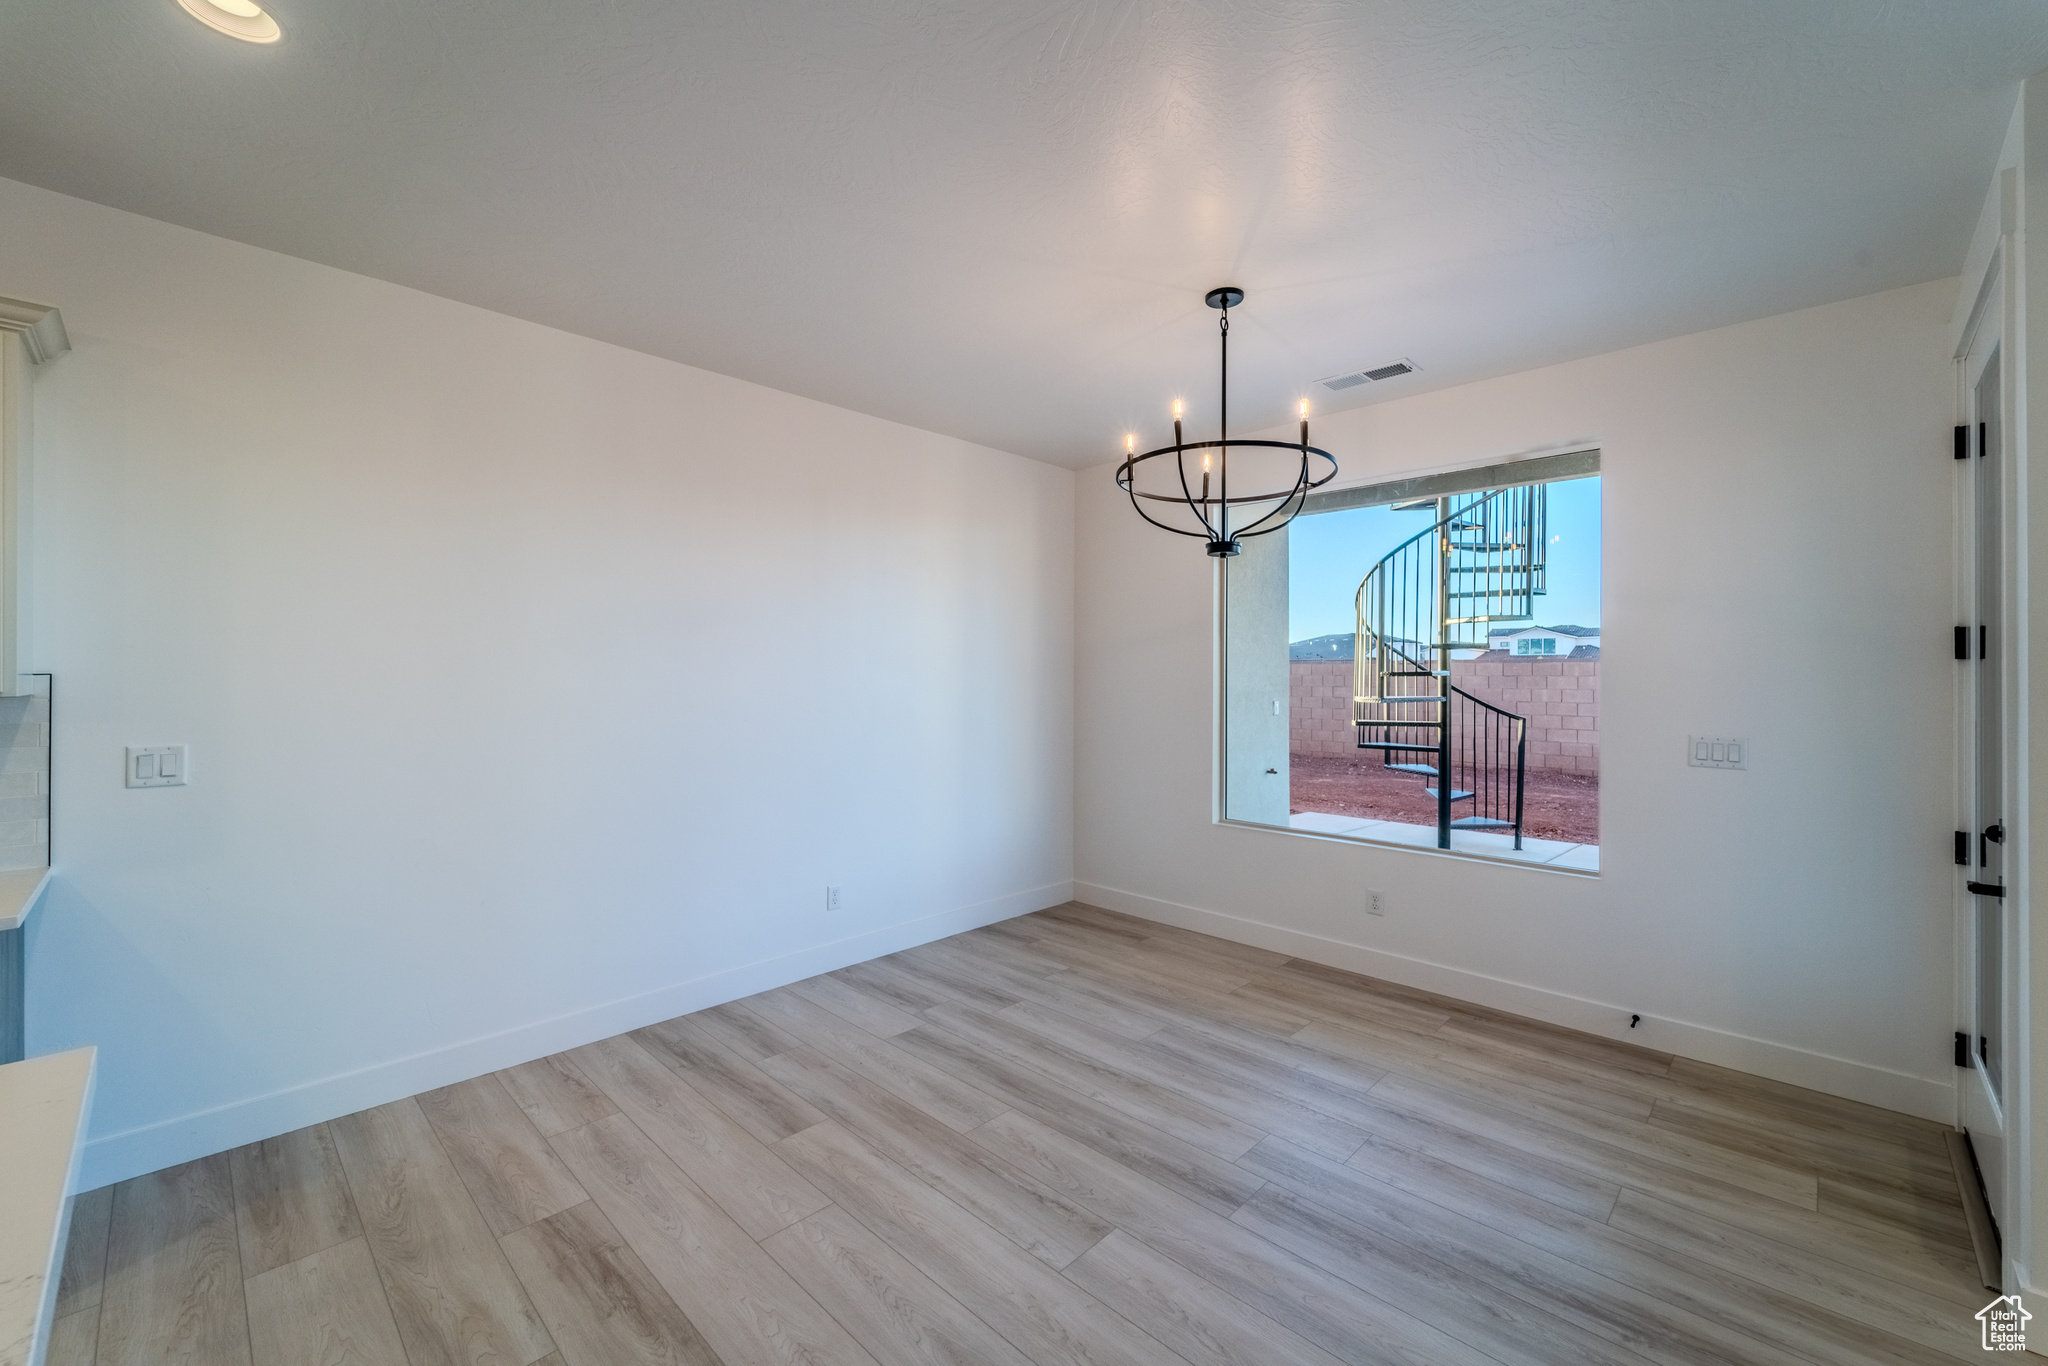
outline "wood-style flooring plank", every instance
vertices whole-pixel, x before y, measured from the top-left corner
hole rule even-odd
[[[620,1036],[575,1050],[572,1055],[579,1067],[619,1105],[622,1112],[753,1238],[762,1238],[825,1206],[829,1202],[783,1160],[628,1037]]]
[[[933,945],[924,945],[881,959],[877,965],[889,971],[903,973],[927,988],[939,991],[952,1001],[992,1010],[1016,1003],[1020,998],[1012,992],[990,982],[983,973],[963,970],[955,958]],[[1047,964],[1052,969],[1059,964]]]
[[[1805,1301],[1929,1347],[1963,1356],[1982,1351],[1970,1317],[1985,1297],[1981,1287],[1965,1295],[1941,1294],[1858,1270],[1638,1192],[1625,1190],[1607,1225],[1659,1243],[1679,1253],[1790,1292]]]
[[[1816,1208],[1816,1178],[1730,1154],[1663,1143],[1645,1133],[1565,1119],[1553,1113],[1501,1108],[1492,1096],[1483,1101],[1401,1076],[1390,1076],[1374,1088],[1372,1098],[1408,1113],[1429,1116],[1472,1133],[1512,1143],[1606,1180],[1681,1193],[1699,1189],[1715,1192],[1739,1190],[1802,1208]]]
[[[1883,1362],[1898,1366],[1923,1366],[1941,1355],[1782,1291],[1669,1249],[1655,1241],[1572,1214],[1436,1160],[1432,1155],[1389,1145],[1369,1145],[1347,1163],[1390,1186],[1409,1192],[1734,1332],[1757,1339],[1789,1359],[1838,1366]]]
[[[95,1366],[99,1315],[97,1305],[53,1319],[43,1366]]]
[[[100,1366],[250,1366],[249,1341],[231,1174],[226,1154],[218,1154],[122,1182],[115,1188],[110,1217],[107,1265],[98,1325],[96,1359]]]
[[[584,1202],[588,1198],[496,1077],[486,1076],[420,1094],[416,1099],[494,1235],[501,1237],[534,1221]]]
[[[1365,1131],[1337,1117],[1209,1066],[1204,1060],[1148,1047],[1077,1019],[1026,1002],[999,1012],[997,1018],[1016,1024],[1043,1041],[1071,1050],[1166,1092],[1187,1097],[1256,1131],[1281,1134],[1310,1148],[1342,1159],[1364,1141]]]
[[[1085,963],[1110,971],[1154,979],[1170,989],[1229,994],[1253,981],[1262,970],[1240,961],[1211,959],[1199,954],[1172,952],[1145,941],[1128,941],[1093,928],[1051,921],[1048,935],[1033,950],[1074,964]]]
[[[728,1366],[877,1366],[876,1360],[720,1207],[623,1114],[560,1134],[549,1140],[626,1244]]]
[[[329,1127],[324,1122],[232,1150],[229,1157],[238,1213],[243,1275],[250,1278],[360,1236],[361,1228]]]
[[[764,1241],[763,1247],[880,1361],[896,1366],[1031,1366],[1029,1359],[870,1230],[837,1207],[828,1207]]]
[[[1155,972],[1143,956],[1110,963],[1085,950],[1046,942],[1029,949],[1069,972],[1125,994],[1133,1001],[1177,1018],[1206,1019],[1284,1038],[1312,1022],[1314,1016],[1288,1006],[1253,1000],[1231,992],[1213,990]]]
[[[908,1014],[915,1015],[932,1005],[956,999],[945,992],[892,965],[885,957],[850,966],[830,974],[843,981],[859,986]]]
[[[1959,1204],[1909,1196],[1836,1179],[1820,1179],[1818,1183],[1817,1208],[1836,1219],[1880,1229],[1904,1231],[1917,1240],[1942,1243],[1959,1252],[1970,1247]]]
[[[100,1303],[107,1255],[109,1225],[114,1191],[112,1186],[104,1186],[72,1197],[69,1233],[62,1265],[55,1316],[63,1319]]]
[[[1226,1159],[1235,1158],[1255,1144],[1265,1133],[1185,1095],[1120,1071],[1070,1047],[1045,1040],[1009,1020],[962,1006],[934,1008],[925,1015],[930,1023],[989,1052],[1043,1074],[1080,1093],[1174,1135],[1189,1144]]]
[[[1006,1106],[956,1077],[850,1025],[800,996],[772,991],[749,999],[746,1007],[804,1040],[807,1046],[915,1106],[950,1127],[963,1133],[1001,1112]]]
[[[336,1119],[330,1125],[368,1243],[411,1366],[497,1366],[501,1363],[530,1363],[554,1350],[553,1344],[476,1205],[415,1100],[408,1099]]]
[[[1071,902],[1038,914],[1053,918],[1077,919],[1106,927],[1120,927],[1140,935],[1143,940],[1174,946],[1186,946],[1243,961],[1259,967],[1275,967],[1294,961],[1289,954],[1228,940],[1160,922],[1152,921],[1080,902]]]
[[[1340,1360],[1237,1298],[1223,1293],[1176,1262],[1118,1229],[1064,1271],[1067,1277],[1196,1366],[1337,1366]]]
[[[1020,1113],[1011,1113],[978,1130],[976,1137],[1002,1156],[1210,1283],[1346,1362],[1397,1362],[1407,1366],[1496,1366],[1500,1363],[1438,1328],[1275,1245],[1246,1228],[1179,1197],[1075,1141]]]
[[[652,1055],[684,1077],[698,1091],[763,1144],[770,1144],[820,1121],[825,1117],[754,1064],[731,1052],[686,1016],[634,1031],[629,1035]]]
[[[1235,1210],[1261,1183],[1239,1167],[1092,1100],[1033,1071],[982,1054],[968,1044],[941,1031],[920,1029],[898,1037],[896,1044],[970,1081],[1015,1107],[1214,1212],[1227,1214]]]
[[[1567,1060],[1604,1070],[1632,1072],[1661,1079],[1672,1071],[1673,1055],[1539,1021],[1494,1014],[1448,1021],[1441,1033],[1488,1040],[1499,1046],[1528,1056]]]
[[[790,1035],[767,1020],[747,1010],[736,1001],[700,1011],[688,1017],[697,1026],[739,1057],[755,1063],[802,1045],[803,1041]]]
[[[1502,1012],[1418,988],[1297,957],[1289,957],[1283,966],[1290,976],[1310,978],[1332,984],[1380,1000],[1403,1003],[1423,1009],[1442,1013],[1453,1019],[1501,1016]]]
[[[1787,1113],[1826,1117],[1865,1132],[1886,1133],[1904,1141],[1940,1148],[1944,1126],[1931,1121],[1851,1100],[1681,1057],[1673,1057],[1668,1075],[1672,1081],[1686,1084],[1696,1096],[1738,1101],[1748,1110],[1773,1107]]]
[[[980,1219],[985,1225],[1058,1270],[1106,1235],[1110,1227],[988,1153],[984,1148],[884,1090],[804,1049],[765,1063],[848,1131],[856,1132],[878,1152]]]
[[[1033,1257],[1005,1241],[988,1238],[972,1215],[885,1159],[838,1124],[828,1121],[778,1145],[848,1212],[1040,1366],[1183,1366],[1176,1355]]]
[[[499,1240],[566,1361],[604,1366],[724,1366],[717,1353],[624,1241],[594,1203],[585,1203],[537,1221]]]
[[[1368,1129],[1377,1112],[1366,1097],[1384,1074],[1361,1068],[1346,1068],[1343,1081],[1325,1071],[1277,1062],[1264,1049],[1286,1047],[1279,1041],[1260,1039],[1255,1044],[1173,1026],[1142,1041],[1144,1050],[1177,1064],[1221,1076],[1253,1096],[1270,1094],[1289,1104],[1307,1108],[1358,1129]]]
[[[405,1356],[383,1286],[365,1240],[357,1236],[248,1278],[246,1287],[253,1366],[403,1366]]]
[[[1144,1039],[1170,1023],[1171,1016],[1148,1009],[1065,968],[1055,972],[1035,971],[1004,961],[1004,941],[961,942],[967,935],[926,947],[941,951],[959,972],[985,982],[998,992],[1016,997],[1021,1002],[1058,1011],[1130,1040]]]
[[[917,1016],[898,1009],[883,999],[827,974],[794,984],[788,989],[877,1037],[884,1038],[917,1026]]]
[[[1606,1341],[1566,1319],[1493,1286],[1455,1265],[1428,1257],[1373,1229],[1336,1218],[1326,1209],[1270,1182],[1233,1217],[1234,1221],[1387,1302],[1394,1303],[1507,1366],[1548,1366],[1561,1360],[1593,1366],[1644,1366],[1648,1359],[1623,1346]]]
[[[1746,1201],[1716,1204],[1693,1199],[1681,1206],[1702,1223],[1720,1224],[1782,1244],[1807,1257],[1836,1262],[1883,1281],[1894,1281],[1956,1302],[1981,1307],[1983,1286],[1973,1251],[1913,1238],[1899,1229],[1839,1220],[1826,1212],[1792,1209],[1766,1202]],[[1668,1203],[1646,1192],[1625,1191],[1605,1218],[1617,1227],[1627,1223],[1620,1206],[1644,1200]]]
[[[1423,1036],[1354,1021],[1343,1023],[1319,1019],[1290,1036],[1291,1041],[1357,1063],[1441,1085],[1455,1083],[1461,1089],[1478,1094],[1522,1095],[1531,1100],[1568,1104],[1637,1119],[1647,1119],[1657,1100],[1649,1087],[1602,1080],[1563,1063],[1514,1058],[1433,1035]]]
[[[1277,1240],[1336,1269],[1355,1252],[1391,1256],[1433,1269],[1434,1279],[1490,1301],[1508,1295],[1648,1359],[1674,1366],[1774,1366],[1781,1353],[1760,1342],[1684,1312],[1569,1260],[1408,1192],[1272,1138],[1246,1156],[1246,1164],[1271,1180],[1237,1218],[1249,1226],[1273,1228]],[[1585,1356],[1552,1337],[1550,1349],[1560,1360]],[[1491,1311],[1448,1308],[1448,1317],[1485,1319]],[[1527,1339],[1540,1342],[1544,1334],[1530,1332]]]
[[[494,1075],[543,1137],[615,1114],[618,1108],[580,1072],[566,1055],[556,1054],[505,1069]]]

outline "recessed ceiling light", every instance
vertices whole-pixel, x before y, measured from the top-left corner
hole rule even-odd
[[[246,42],[266,44],[278,42],[282,36],[280,26],[262,7],[251,0],[178,0],[178,4],[189,14],[216,31]]]

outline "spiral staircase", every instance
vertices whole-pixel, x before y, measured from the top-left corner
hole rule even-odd
[[[1397,505],[1396,510],[1433,511],[1434,523],[1375,563],[1357,589],[1353,713],[1360,749],[1379,753],[1388,770],[1417,776],[1437,806],[1437,847],[1450,849],[1453,830],[1512,832],[1515,850],[1522,849],[1527,720],[1452,685],[1451,668],[1454,651],[1486,651],[1493,623],[1533,621],[1536,597],[1545,594],[1545,487],[1540,484],[1456,495]]]

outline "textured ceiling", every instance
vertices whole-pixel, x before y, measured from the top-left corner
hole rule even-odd
[[[2037,0],[1513,0],[1155,3],[1073,0],[272,0],[287,39],[267,49],[221,39],[164,0],[17,0],[0,6],[0,175],[1061,464],[1085,466],[1115,454],[1129,425],[1156,439],[1169,398],[1185,392],[1198,425],[1213,412],[1214,318],[1199,296],[1226,281],[1250,295],[1233,320],[1235,426],[1279,421],[1312,379],[1410,355],[1423,373],[1354,392],[1352,404],[1933,278],[1957,269],[2020,78],[2048,64],[2048,10]]]

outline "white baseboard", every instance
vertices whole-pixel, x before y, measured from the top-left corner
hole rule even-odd
[[[77,1190],[89,1190],[588,1043],[1073,899],[1073,883],[1060,882],[807,948],[507,1030],[171,1119],[92,1139],[85,1146]]]
[[[1204,910],[1113,888],[1076,881],[1075,897],[1084,903],[1349,970],[1553,1024],[1611,1038],[1944,1123],[1953,1123],[1956,1102],[1953,1085],[1944,1080],[1922,1077],[1684,1021],[1645,1015],[1637,1028],[1628,1028],[1629,1010],[1612,1005],[1219,912]]]

